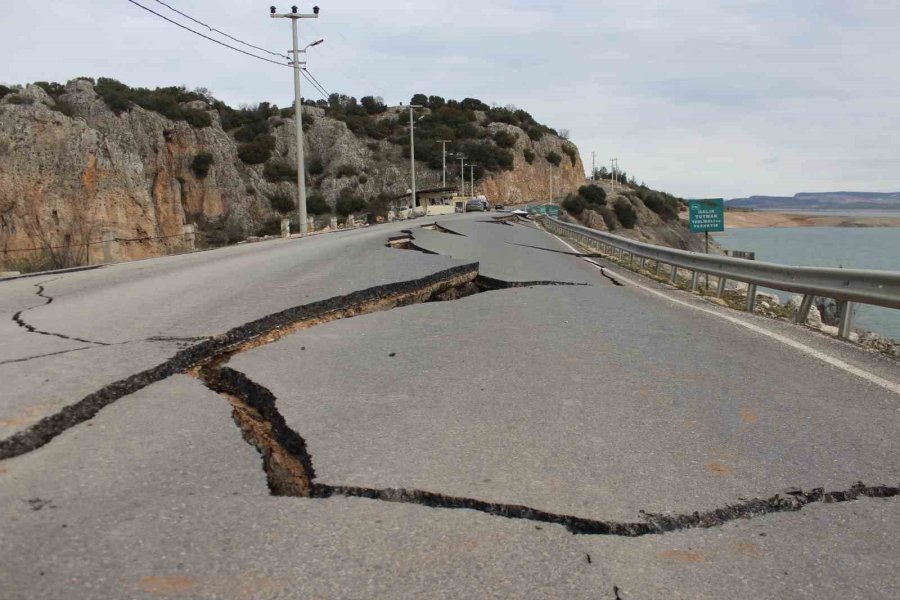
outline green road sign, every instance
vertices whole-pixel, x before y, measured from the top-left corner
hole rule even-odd
[[[689,200],[689,220],[691,232],[721,232],[725,230],[724,217],[724,203],[723,199]]]
[[[549,216],[556,218],[559,216],[559,206],[555,205],[546,205],[546,211]]]

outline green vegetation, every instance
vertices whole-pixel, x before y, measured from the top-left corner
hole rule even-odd
[[[548,162],[549,162],[553,165],[558,167],[560,164],[562,159],[561,155],[554,151],[552,151],[547,154],[546,158]]]
[[[576,166],[577,162],[577,149],[574,145],[569,142],[562,143],[562,150],[570,159],[572,166]]]
[[[284,215],[289,213],[296,209],[296,204],[294,200],[290,195],[279,192],[274,194],[269,195],[268,198],[272,209]]]
[[[206,127],[212,125],[212,120],[208,112],[202,110],[183,108],[181,103],[199,100],[208,101],[207,97],[197,92],[192,92],[183,87],[175,87],[157,88],[153,90],[146,88],[132,88],[114,79],[101,77],[96,81],[95,90],[111,110],[118,114],[128,111],[135,105],[158,113],[174,121],[186,121],[193,127]]]
[[[307,213],[314,215],[320,215],[330,213],[331,210],[323,195],[317,192],[307,195]]]
[[[593,205],[600,206],[606,205],[606,193],[604,189],[595,185],[584,185],[579,188],[578,195],[588,203]]]
[[[335,178],[350,177],[354,177],[359,174],[359,170],[355,166],[348,164],[341,164],[335,171]]]
[[[276,143],[275,137],[267,134],[258,137],[249,142],[238,145],[238,155],[241,161],[247,164],[263,164],[269,160]]]
[[[653,190],[643,185],[636,188],[635,193],[648,208],[659,215],[665,221],[672,221],[678,219],[679,207],[679,200],[670,194],[663,192]]]
[[[19,94],[12,94],[8,96],[7,101],[8,103],[16,105],[30,105],[34,102],[33,98]]]
[[[562,201],[562,206],[566,211],[575,216],[580,216],[587,207],[588,204],[580,195],[570,194]]]
[[[614,231],[618,226],[618,221],[615,214],[612,209],[607,206],[602,206],[597,209],[607,227],[610,231]]]
[[[306,166],[307,172],[311,175],[319,175],[323,173],[325,169],[324,165],[321,159],[316,157],[307,162]]]
[[[266,162],[263,171],[263,175],[266,180],[273,183],[282,182],[289,182],[296,181],[297,177],[297,169],[292,165],[284,161],[274,161],[272,162]]]
[[[17,88],[12,88],[4,85],[0,85],[0,99],[18,90],[15,89]]]
[[[619,199],[614,206],[615,215],[623,227],[627,229],[632,229],[637,221],[637,214],[634,208],[630,202],[624,199]]]
[[[534,152],[533,151],[529,149],[525,149],[524,152],[524,157],[526,161],[529,165],[533,163],[536,156]]]
[[[197,178],[202,179],[206,178],[212,165],[214,162],[214,158],[212,154],[204,151],[197,154],[193,159],[191,165],[191,169]]]
[[[367,201],[363,198],[357,196],[355,191],[348,187],[343,189],[340,193],[336,203],[335,209],[338,214],[345,217],[351,214],[365,210],[368,206]]]
[[[515,144],[517,140],[517,136],[508,132],[504,131],[499,131],[494,134],[494,140],[500,148],[508,149],[512,148]]]

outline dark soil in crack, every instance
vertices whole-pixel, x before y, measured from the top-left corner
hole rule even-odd
[[[478,278],[477,262],[440,271],[419,279],[373,287],[346,295],[302,305],[252,321],[178,352],[170,359],[154,367],[110,384],[0,442],[0,460],[22,455],[41,447],[68,429],[92,418],[105,407],[119,399],[176,374],[189,372],[196,375],[205,367],[223,365],[232,355],[272,342],[297,331],[331,321],[425,302],[454,300],[485,291],[528,285],[519,283],[505,285],[492,280],[486,283]],[[537,281],[530,285],[544,285]]]

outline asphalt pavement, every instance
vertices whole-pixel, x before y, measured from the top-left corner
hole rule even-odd
[[[635,285],[572,254],[572,248],[531,224],[499,224],[487,213],[413,221],[295,240],[275,241],[0,283],[0,597],[4,598],[724,598],[890,598],[900,596],[899,395],[863,375],[900,383],[897,364],[791,325],[728,311],[737,323],[707,312],[727,311],[647,280]],[[310,497],[283,496],[272,484],[284,452],[297,456],[314,491]],[[110,400],[95,411],[70,418],[30,447],[10,445],[98,391]],[[209,373],[236,371],[248,385],[223,394]],[[173,366],[162,376],[122,388],[123,379],[158,365]],[[411,249],[387,248],[387,238],[409,234]],[[758,328],[811,348],[803,353]]]

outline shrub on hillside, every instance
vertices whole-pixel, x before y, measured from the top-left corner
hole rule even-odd
[[[344,188],[341,192],[334,208],[338,214],[345,217],[351,214],[365,210],[368,204],[365,199],[360,197],[350,188]]]
[[[570,159],[572,166],[576,166],[577,162],[577,148],[572,144],[567,142],[562,144],[562,150]]]
[[[34,103],[34,99],[30,97],[19,94],[13,94],[8,96],[7,101],[8,103],[16,105],[30,105]]]
[[[292,164],[283,161],[266,162],[263,171],[263,175],[266,180],[273,183],[282,182],[289,182],[296,181],[297,177],[297,170]]]
[[[274,149],[276,140],[272,135],[262,135],[250,142],[238,145],[238,155],[241,161],[247,164],[263,164],[269,160]]]
[[[272,209],[282,214],[282,215],[287,214],[296,209],[296,204],[293,198],[289,195],[281,192],[277,192],[268,196],[269,201]]]
[[[599,213],[603,219],[606,226],[610,231],[617,229],[619,224],[615,214],[612,209],[607,206],[603,206],[596,209]]]
[[[578,190],[578,195],[590,204],[598,206],[606,205],[606,193],[604,189],[595,185],[583,185]]]
[[[315,157],[307,162],[307,172],[311,175],[319,175],[323,173],[325,169],[323,162],[320,157]]]
[[[580,216],[588,206],[588,203],[579,195],[569,194],[562,203],[562,206],[566,211],[575,216]]]
[[[207,111],[197,110],[187,110],[183,112],[183,118],[187,123],[193,127],[198,128],[208,127],[212,125],[212,118]]]
[[[679,210],[678,201],[675,197],[665,193],[652,190],[644,186],[639,186],[636,191],[637,195],[648,208],[657,214],[665,221],[671,221],[677,219]]]
[[[560,164],[562,159],[561,155],[554,151],[550,151],[546,156],[547,161],[553,165],[558,167]]]
[[[533,163],[536,156],[534,152],[533,151],[529,149],[525,149],[524,152],[524,157],[526,161],[529,165]]]
[[[323,195],[317,192],[315,192],[307,196],[307,213],[314,215],[318,215],[330,213],[331,209],[327,203]]]
[[[335,178],[350,177],[354,177],[359,174],[359,170],[355,166],[348,164],[342,164],[336,169],[335,174]]]
[[[517,136],[508,132],[504,131],[499,131],[494,134],[494,140],[497,145],[501,148],[507,149],[512,148],[515,144],[517,140]]]
[[[15,89],[4,85],[0,84],[0,99],[1,99],[6,96],[15,91]]]
[[[211,167],[214,162],[214,156],[209,152],[203,151],[194,156],[191,165],[191,169],[197,178],[204,179],[208,174]]]
[[[614,206],[615,215],[623,227],[627,229],[632,229],[637,221],[637,214],[631,203],[624,199],[619,199]]]

